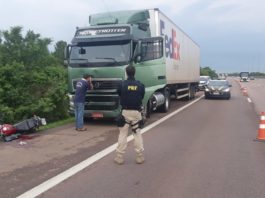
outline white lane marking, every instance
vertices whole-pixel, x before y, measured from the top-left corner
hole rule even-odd
[[[265,124],[260,124],[259,127],[259,129],[265,129]]]
[[[110,146],[96,154],[90,157],[76,165],[63,172],[52,178],[48,180],[33,188],[17,197],[18,198],[33,198],[41,194],[74,175],[92,164],[97,161],[114,151],[115,151],[116,147],[117,147],[117,143]],[[141,132],[144,133],[148,131],[166,120],[192,105],[193,104],[200,100],[200,99],[205,96],[203,95],[197,99],[191,102],[166,116],[155,122],[142,129]],[[127,138],[128,142],[132,140],[133,139],[133,135],[131,135]]]
[[[250,104],[252,101],[249,97],[248,97],[247,99]]]

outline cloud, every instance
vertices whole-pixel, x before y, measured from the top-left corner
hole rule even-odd
[[[128,10],[133,9],[147,9],[158,8],[165,12],[166,11],[168,15],[174,15],[179,14],[186,9],[191,6],[195,3],[199,2],[199,0],[188,0],[190,1],[184,0],[155,0],[157,1],[151,0],[123,0],[111,1],[107,2],[106,0],[102,0],[102,1],[109,10],[116,10],[117,8],[122,9]]]
[[[74,33],[76,26],[84,26],[88,25],[89,14],[93,12],[99,6],[95,5],[96,6],[91,5],[84,0],[77,0],[73,1],[67,0],[52,0],[54,1],[46,0],[8,0],[10,1],[0,8],[0,18],[5,20],[1,20],[0,30],[6,30],[13,26],[22,26],[26,31],[30,29],[37,33],[41,33],[42,37],[48,37],[58,41],[59,40],[65,40],[70,41]]]
[[[52,38],[55,42],[61,40],[70,42],[77,26],[88,26],[89,15],[102,12],[110,12],[118,10],[129,10],[158,8],[171,19],[201,46],[202,58],[202,63],[208,65],[215,65],[219,67],[223,65],[228,65],[229,61],[240,62],[244,63],[250,57],[264,50],[265,38],[264,39],[265,29],[265,24],[263,21],[265,17],[265,0],[166,0],[72,0],[0,0],[0,30],[7,30],[12,26],[23,26],[25,31],[32,30],[36,33],[40,33],[42,37]],[[229,50],[230,57],[223,54]],[[264,58],[260,62],[260,64],[265,62]],[[265,57],[263,53],[260,57]]]
[[[88,18],[90,14],[101,12],[105,12],[117,10],[128,10],[135,9],[158,8],[175,21],[179,22],[188,20],[189,24],[196,23],[199,25],[213,25],[221,28],[222,23],[232,27],[248,27],[255,31],[260,32],[265,31],[265,27],[262,21],[265,17],[263,10],[265,6],[265,1],[261,0],[251,0],[253,1],[244,0],[160,0],[152,1],[154,0],[114,0],[110,1],[104,0],[46,0],[8,0],[4,5],[0,5],[0,16],[1,20],[0,29],[7,29],[11,26],[20,25],[26,29],[30,29],[45,34],[42,36],[52,37],[56,40],[61,36],[65,34],[62,39],[70,40],[70,35],[74,34],[67,31],[69,31],[77,26],[84,26],[88,25]],[[65,33],[55,33],[65,31]]]
[[[264,7],[265,9],[265,1],[261,0],[251,0],[253,1],[245,0],[214,0],[209,2],[207,6],[203,9],[197,13],[199,20],[204,23],[216,23],[216,25],[226,24],[234,27],[247,28],[251,31],[257,32],[261,32],[265,31],[265,25],[261,25],[265,16]]]

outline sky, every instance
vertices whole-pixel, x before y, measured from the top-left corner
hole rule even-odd
[[[70,43],[75,31],[76,27],[88,26],[89,15],[102,12],[108,12],[120,10],[132,10],[150,8],[158,8],[171,19],[200,46],[200,66],[204,68],[208,66],[213,69],[218,73],[247,71],[252,72],[265,72],[265,0],[164,0],[0,0],[0,31],[7,30],[14,26],[22,26],[24,31],[32,30],[36,33],[40,33],[43,38],[51,38],[54,46],[57,41],[63,40]]]

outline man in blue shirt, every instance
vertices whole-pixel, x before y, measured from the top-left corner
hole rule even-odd
[[[85,99],[87,90],[89,90],[93,89],[92,80],[91,76],[87,74],[84,74],[83,78],[77,82],[76,87],[75,96],[74,98],[75,112],[76,130],[79,131],[85,131],[88,129],[84,128],[84,123],[83,119],[84,113]]]

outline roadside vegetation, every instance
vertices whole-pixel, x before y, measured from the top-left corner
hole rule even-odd
[[[55,121],[51,123],[47,123],[47,124],[48,125],[40,126],[39,131],[41,131],[54,128],[65,125],[71,123],[75,122],[74,121],[74,117],[70,117],[57,121]]]
[[[259,78],[265,78],[265,73],[259,72],[250,72],[250,76],[253,76]],[[235,72],[237,73],[230,73],[229,76],[238,76],[239,78],[239,73]]]
[[[201,67],[200,70],[200,75],[203,76],[210,76],[212,80],[213,79],[218,78],[218,75],[215,70],[213,70],[209,67]]]
[[[50,52],[48,47],[52,44],[52,40],[49,38],[42,38],[40,34],[35,33],[31,30],[28,30],[25,34],[22,27],[16,26],[6,30],[0,31],[0,118],[0,123],[15,123],[24,119],[32,117],[34,114],[47,119],[48,126],[40,128],[43,129],[51,128],[71,122],[73,122],[73,118],[69,117],[68,112],[67,81],[67,71],[63,64],[64,54],[64,50],[67,44],[65,41],[58,41],[54,47],[54,52]],[[204,67],[200,69],[200,75],[207,75],[213,78],[217,77],[216,72],[209,67]]]
[[[48,38],[42,38],[40,34],[37,34],[30,30],[23,35],[22,27],[13,27],[8,30],[0,31],[0,117],[1,121],[7,123],[14,123],[23,119],[31,117],[34,114],[47,119],[48,123],[68,118],[67,108],[68,104],[67,91],[67,73],[66,69],[63,65],[63,55],[66,42],[60,41],[56,43],[54,52],[50,52],[48,47],[52,42],[52,40]]]

